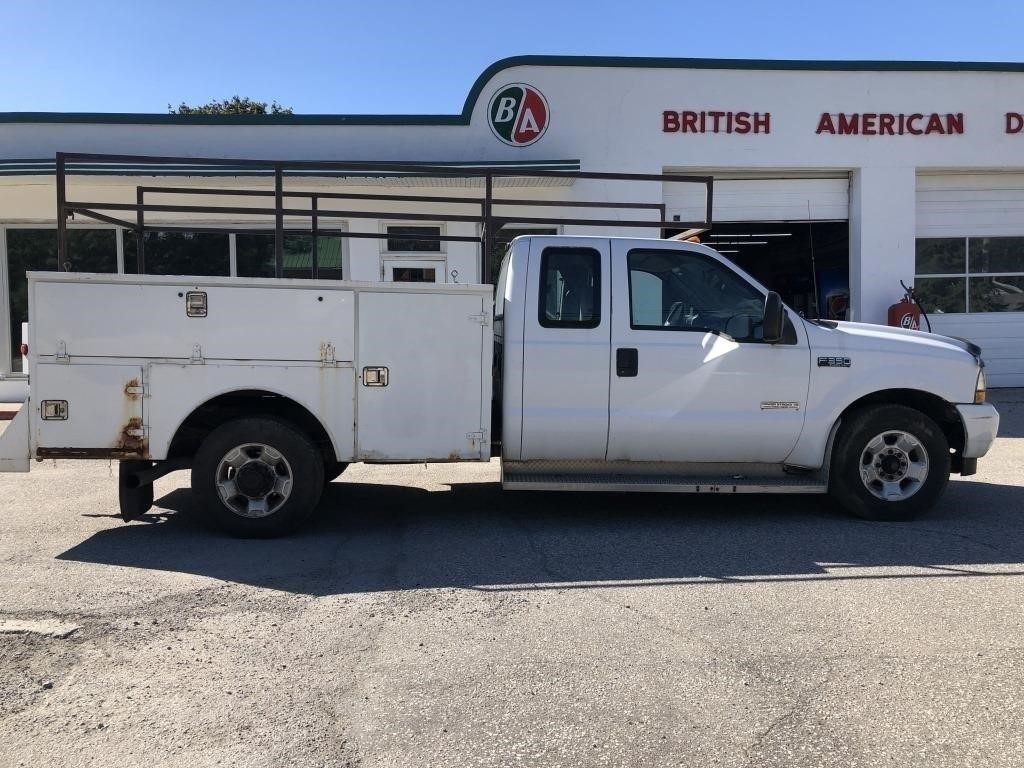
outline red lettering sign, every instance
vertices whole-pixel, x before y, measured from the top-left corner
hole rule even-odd
[[[1019,134],[1024,132],[1024,114],[1016,112],[1007,112],[1005,116],[1006,122],[1005,132],[1008,134]]]
[[[965,131],[965,113],[891,113],[887,112],[837,113],[821,112],[814,133],[843,136],[886,136],[963,135]],[[711,133],[740,134],[771,134],[771,112],[708,110],[667,110],[662,112],[662,130],[666,133],[699,134]],[[1024,134],[1024,112],[1005,112],[1005,134]]]
[[[931,134],[958,135],[964,134],[964,113],[931,113],[927,116],[921,113],[869,113],[838,113],[835,117],[830,113],[822,113],[815,130],[817,134],[878,136],[917,135]],[[1007,113],[1007,133],[1014,132],[1024,132],[1024,116],[1018,116],[1021,120],[1011,122],[1011,113]],[[1011,131],[1011,126],[1017,130]]]
[[[693,110],[667,111],[662,112],[662,130],[666,133],[686,133],[767,134],[771,132],[770,113],[739,111],[704,110],[700,111]]]

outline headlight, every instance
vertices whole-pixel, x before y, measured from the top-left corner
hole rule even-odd
[[[983,404],[986,400],[986,379],[983,368],[979,373],[976,385],[976,389],[974,399],[974,404]]]

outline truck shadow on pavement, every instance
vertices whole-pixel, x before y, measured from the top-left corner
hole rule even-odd
[[[445,587],[497,590],[508,588],[567,588],[642,584],[870,579],[991,578],[1024,575],[1024,487],[962,480],[951,483],[938,508],[921,520],[902,523],[872,523],[846,517],[826,496],[687,496],[652,494],[605,494],[503,493],[497,483],[454,484],[447,492],[397,486],[338,482],[330,485],[312,523],[292,537],[273,540],[234,540],[204,528],[196,518],[191,492],[180,488],[163,497],[143,522],[112,526],[59,555],[59,559],[193,574],[277,590],[314,595]]]

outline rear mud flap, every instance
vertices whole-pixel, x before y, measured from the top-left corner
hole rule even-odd
[[[152,506],[154,498],[154,488],[152,482],[140,482],[137,472],[152,469],[154,462],[146,461],[121,461],[119,467],[118,490],[120,515],[123,521],[127,523],[144,515]]]

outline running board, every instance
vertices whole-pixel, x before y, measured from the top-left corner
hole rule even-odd
[[[827,492],[827,482],[820,472],[787,473],[780,465],[676,464],[617,462],[572,462],[535,461],[531,462],[502,462],[502,488],[509,490],[621,492],[706,493],[728,494],[749,493],[823,494]]]

